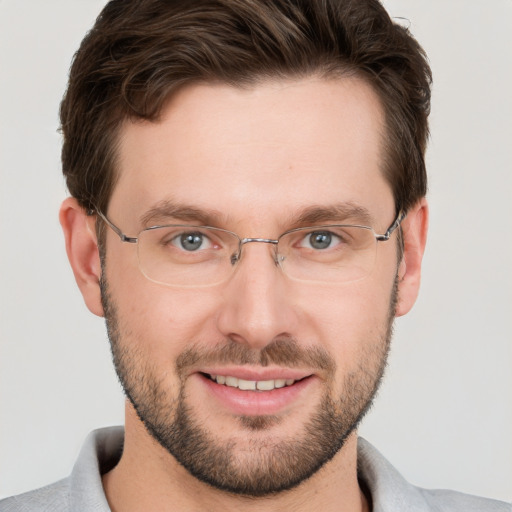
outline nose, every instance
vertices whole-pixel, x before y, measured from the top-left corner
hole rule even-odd
[[[251,348],[261,349],[278,338],[294,336],[297,325],[298,319],[288,281],[275,261],[274,245],[265,243],[249,243],[244,246],[242,258],[236,264],[235,270],[231,278],[223,285],[221,307],[218,317],[218,329],[226,336],[236,342],[244,344]]]

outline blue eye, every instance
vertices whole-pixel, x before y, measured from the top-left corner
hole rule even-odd
[[[186,251],[192,252],[197,250],[210,248],[211,244],[208,238],[203,233],[199,232],[189,232],[187,233],[183,233],[175,237],[170,243],[175,246]]]
[[[300,245],[302,247],[318,250],[322,250],[327,249],[339,244],[341,240],[338,236],[333,233],[329,231],[312,231],[307,234],[302,241]]]
[[[331,243],[332,239],[332,235],[328,232],[314,232],[309,235],[309,242],[311,246],[316,249],[325,249],[329,247]]]

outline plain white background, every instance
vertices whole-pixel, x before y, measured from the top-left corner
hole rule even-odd
[[[445,0],[388,0],[385,4],[393,17],[402,17],[429,54],[435,78],[428,163],[430,178],[431,229],[424,264],[423,288],[414,311],[397,322],[393,352],[385,382],[372,412],[366,419],[360,432],[379,448],[411,482],[428,487],[446,487],[507,500],[512,500],[512,226],[511,103],[512,63],[512,0]],[[84,437],[93,428],[122,422],[123,398],[112,367],[103,322],[86,311],[67,263],[56,212],[66,194],[59,163],[60,144],[57,113],[72,55],[103,4],[103,0],[0,0],[0,467],[0,497],[46,484],[68,474]]]

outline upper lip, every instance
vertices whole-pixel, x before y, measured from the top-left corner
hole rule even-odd
[[[234,367],[225,366],[221,367],[210,367],[202,368],[197,372],[215,376],[230,376],[249,381],[265,381],[281,379],[288,380],[288,379],[299,380],[303,379],[312,375],[312,372],[306,370],[285,368],[262,368],[240,367]]]

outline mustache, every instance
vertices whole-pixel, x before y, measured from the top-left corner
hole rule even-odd
[[[176,361],[176,371],[179,376],[184,376],[192,369],[198,366],[205,366],[231,364],[238,365],[256,365],[264,367],[272,364],[294,368],[305,367],[324,371],[332,375],[335,371],[336,365],[332,356],[322,347],[302,346],[294,338],[280,338],[274,340],[261,349],[254,349],[228,338],[225,342],[220,345],[209,348],[196,345],[186,350],[179,355]]]

